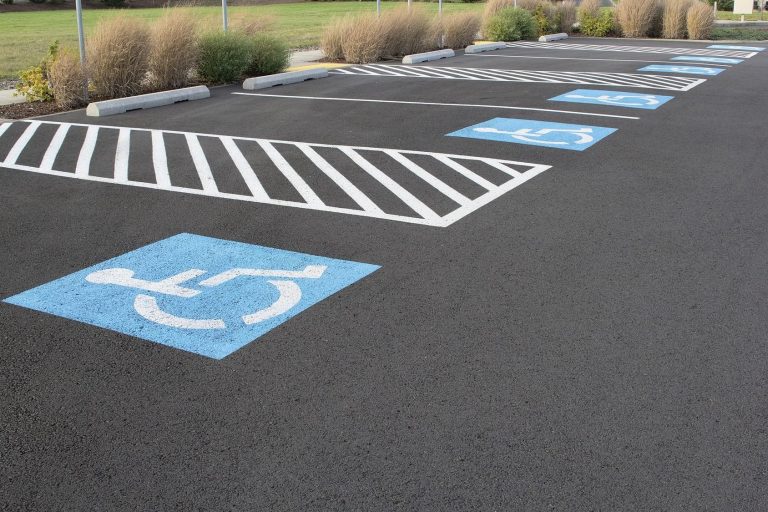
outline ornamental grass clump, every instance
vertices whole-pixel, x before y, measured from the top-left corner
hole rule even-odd
[[[150,82],[155,89],[170,89],[184,87],[190,83],[190,73],[196,66],[199,54],[199,44],[200,40],[197,24],[190,14],[174,9],[169,9],[152,26],[149,43],[148,67]]]
[[[440,23],[440,32],[443,37],[443,46],[447,48],[463,48],[474,43],[481,26],[481,19],[478,14],[469,12],[444,15]]]
[[[54,59],[49,63],[48,71],[51,87],[56,105],[63,109],[70,109],[78,107],[85,103],[85,76],[76,51],[67,48],[59,50]]]
[[[348,31],[342,38],[342,52],[345,60],[350,63],[361,64],[373,62],[380,60],[385,49],[385,32],[380,21],[374,13],[356,16]]]
[[[142,92],[148,69],[150,30],[145,22],[125,16],[119,16],[111,19],[100,21],[92,35],[87,40],[87,70],[95,96],[103,98],[116,98],[134,95]]]
[[[712,8],[708,5],[702,2],[697,1],[692,4],[687,11],[686,22],[688,37],[691,39],[708,39],[714,26],[715,19]]]
[[[659,5],[657,0],[621,0],[616,8],[616,18],[620,27],[624,37],[647,37],[653,30],[658,18]]]

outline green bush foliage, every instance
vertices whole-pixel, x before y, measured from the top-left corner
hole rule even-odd
[[[12,5],[14,2],[14,0],[0,0],[0,4],[8,5]]]
[[[533,16],[535,23],[538,35],[552,34],[558,32],[560,23],[556,12],[553,5],[546,2],[542,2],[537,4],[533,12]]]
[[[200,77],[210,82],[223,83],[233,82],[240,78],[250,65],[252,56],[252,43],[246,36],[238,32],[230,31],[228,32],[214,32],[204,35],[200,42],[200,55],[198,65],[198,73]]]
[[[530,12],[523,9],[512,7],[507,7],[502,9],[488,19],[484,27],[483,32],[485,38],[496,41],[513,41],[533,38],[536,34],[537,27],[534,19]]]
[[[613,34],[617,31],[613,13],[610,9],[603,9],[598,11],[597,15],[590,13],[580,13],[580,31],[582,35],[593,37],[605,37]]]
[[[711,6],[717,1],[717,5],[718,11],[733,11],[734,1],[735,0],[707,0],[707,3]]]
[[[49,46],[47,57],[36,66],[31,67],[23,71],[19,75],[20,81],[16,86],[17,94],[25,96],[28,101],[48,102],[54,100],[54,94],[49,80],[48,71],[51,62],[57,57],[59,44],[56,40],[54,43]]]
[[[287,68],[290,62],[290,51],[287,45],[281,41],[270,36],[260,34],[253,37],[251,41],[251,55],[250,62],[246,71],[249,76],[257,76],[277,73]]]

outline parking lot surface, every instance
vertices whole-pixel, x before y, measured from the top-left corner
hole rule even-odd
[[[0,295],[4,508],[22,510],[766,510],[768,362],[768,198],[765,83],[768,55],[761,44],[717,45],[671,41],[579,40],[554,43],[512,43],[506,49],[415,65],[390,62],[333,69],[329,78],[252,92],[233,86],[214,88],[210,99],[95,119],[81,111],[0,125]]]

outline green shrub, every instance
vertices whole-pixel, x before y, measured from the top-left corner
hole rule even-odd
[[[734,0],[717,0],[717,5],[718,11],[733,11]],[[715,0],[707,0],[707,3],[711,6],[713,5]]]
[[[46,2],[46,0],[30,0],[30,2],[37,4],[41,4]]]
[[[14,2],[14,0],[0,0],[0,4],[8,5],[12,5]]]
[[[39,102],[52,101],[55,97],[49,80],[48,71],[51,62],[57,57],[59,44],[57,40],[54,43],[49,46],[47,57],[36,66],[31,67],[23,71],[19,75],[20,81],[16,86],[17,94],[25,96],[28,101],[41,101]]]
[[[273,74],[282,71],[287,68],[290,62],[290,51],[287,45],[281,41],[270,36],[264,35],[257,35],[251,39],[251,54],[250,63],[246,71],[249,76],[255,76]]]
[[[555,10],[552,4],[542,2],[537,4],[533,12],[533,16],[535,23],[538,35],[552,34],[558,32],[560,23],[557,17],[558,14]]]
[[[537,29],[533,16],[527,11],[523,9],[512,7],[507,7],[502,9],[488,19],[484,27],[483,32],[485,38],[496,41],[514,41],[522,39],[529,39],[534,37]]]
[[[614,34],[617,28],[615,22],[613,12],[609,9],[603,9],[598,11],[597,15],[590,13],[580,13],[580,31],[584,36],[595,37],[605,37]]]
[[[242,76],[251,63],[251,41],[242,33],[231,31],[226,32],[214,32],[204,35],[200,42],[200,55],[198,65],[198,73],[202,79],[212,82],[233,82]]]
[[[125,0],[102,0],[102,1],[106,6],[116,8],[120,8],[125,7]]]

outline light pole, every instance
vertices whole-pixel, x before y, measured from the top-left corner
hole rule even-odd
[[[222,0],[222,6],[223,26],[223,30],[226,32],[228,29],[228,9],[227,0]]]
[[[76,0],[76,13],[78,32],[79,48],[81,69],[82,69],[84,75],[83,94],[84,101],[88,101],[88,80],[85,66],[86,62],[86,58],[84,37],[82,13],[82,0]]]

